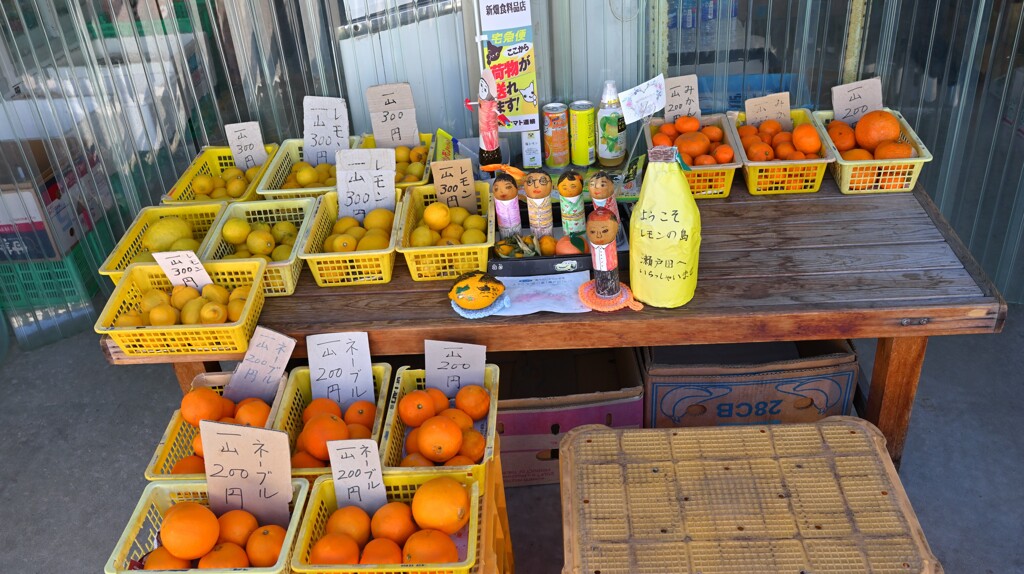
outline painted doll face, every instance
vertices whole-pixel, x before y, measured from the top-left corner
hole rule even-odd
[[[483,100],[488,98],[490,94],[489,93],[488,87],[487,83],[485,79],[481,78],[479,82],[478,95],[478,99]]]
[[[582,192],[583,188],[581,177],[577,174],[573,173],[569,173],[566,177],[559,182],[557,186],[560,195],[563,197],[571,198],[579,196]]]
[[[614,194],[615,186],[611,179],[606,176],[601,175],[593,177],[589,180],[589,190],[591,198],[604,200],[610,198]]]
[[[518,191],[517,187],[508,181],[498,180],[493,184],[492,193],[495,199],[505,201],[515,199],[518,197]]]
[[[541,199],[550,196],[552,188],[551,178],[547,174],[539,172],[534,172],[527,175],[524,184],[524,191],[529,198],[536,199]]]
[[[611,243],[615,240],[618,228],[617,222],[612,219],[604,219],[606,220],[588,221],[586,225],[586,231],[588,239],[593,245],[605,245]]]

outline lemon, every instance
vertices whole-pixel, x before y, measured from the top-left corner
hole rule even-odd
[[[211,177],[213,184],[213,189],[221,189],[226,187],[226,181],[222,177],[218,176]]]
[[[413,247],[423,247],[433,245],[434,241],[431,236],[431,231],[428,227],[422,226],[414,229],[410,236],[410,245]]]
[[[203,297],[197,297],[187,302],[180,311],[180,322],[184,325],[192,325],[200,323],[200,314],[202,307],[211,301]]]
[[[130,263],[155,263],[155,259],[153,256],[153,254],[148,251],[141,251],[133,257],[130,261]]]
[[[450,221],[455,224],[462,226],[467,217],[469,217],[470,214],[467,209],[458,206],[449,209]]]
[[[291,173],[285,178],[285,183],[294,183],[296,182],[296,178],[295,173]]]
[[[325,163],[318,165],[314,168],[318,174],[318,181],[322,182],[331,176],[331,164]]]
[[[420,177],[410,174],[408,174],[402,178],[401,182],[406,183],[416,183],[420,181],[421,181]]]
[[[335,187],[337,182],[336,178],[332,176],[326,179],[322,182],[324,187]]]
[[[438,246],[449,246],[460,245],[460,241],[457,239],[453,239],[443,237],[437,241],[435,245]]]
[[[409,166],[409,162],[408,161],[404,162],[396,162],[396,173],[400,173],[404,176]]]
[[[142,313],[146,313],[157,306],[165,304],[170,305],[170,295],[167,293],[159,289],[151,289],[146,292],[143,295],[140,302],[140,310]]]
[[[282,244],[275,247],[271,253],[271,259],[276,262],[288,260],[290,258],[292,250],[292,246]]]
[[[428,152],[428,147],[421,145],[413,148],[410,152],[410,161],[415,162],[425,162]]]
[[[145,326],[141,315],[137,311],[133,309],[118,317],[113,326],[121,328],[130,327],[138,327]]]
[[[172,243],[168,250],[173,251],[198,251],[200,245],[199,241],[192,238],[181,238]]]
[[[262,166],[253,166],[244,171],[244,175],[247,181],[251,182],[255,179],[258,173]]]
[[[224,323],[227,318],[227,308],[225,304],[214,302],[209,302],[202,307],[200,311],[200,323],[205,324],[217,324]]]
[[[354,217],[346,216],[337,220],[333,225],[332,232],[337,234],[344,233],[349,227],[359,226],[359,222]]]
[[[244,172],[240,169],[236,167],[230,167],[225,169],[221,172],[220,177],[229,183],[232,179],[244,178]]]
[[[225,287],[211,283],[205,286],[202,291],[202,297],[212,302],[226,304],[229,299],[229,293]]]
[[[368,234],[358,241],[356,250],[359,251],[378,250],[387,248],[389,243],[389,239],[385,237],[383,238],[376,234]]]
[[[149,320],[151,325],[156,326],[170,326],[178,323],[179,315],[179,310],[168,303],[164,303],[152,308],[149,312]]]
[[[439,232],[432,230],[430,230],[431,236],[431,241],[432,243],[436,243],[441,237]]]
[[[226,188],[222,187],[221,188],[217,188],[209,195],[210,199],[222,199],[228,197],[226,192]]]
[[[475,229],[481,231],[486,232],[487,228],[487,221],[485,217],[478,215],[471,215],[464,220],[463,227],[466,229]]]
[[[303,169],[309,169],[314,167],[308,163],[304,161],[300,161],[293,164],[290,170],[293,174]]]
[[[409,166],[406,171],[406,176],[415,176],[417,180],[421,179],[424,173],[425,169],[425,164],[422,162],[411,162]]]
[[[399,146],[395,148],[395,154],[396,162],[401,163],[406,163],[410,161],[410,155],[411,149],[407,146]]]
[[[390,210],[382,208],[371,210],[364,219],[363,225],[366,229],[377,228],[384,230],[391,230],[394,219],[394,212]]]
[[[265,222],[259,221],[260,222],[255,222],[251,224],[252,231],[264,231],[270,233],[271,229],[270,224]]]
[[[229,297],[229,302],[238,299],[245,299],[249,296],[250,286],[236,287],[231,293]]]
[[[214,182],[212,177],[208,175],[199,175],[192,179],[192,191],[197,195],[208,195],[214,190]]]
[[[322,247],[322,252],[329,252],[333,251],[333,241],[342,234],[330,234],[324,241]]]
[[[243,246],[239,246],[236,250],[235,254],[235,258],[239,258],[239,259],[252,257],[252,255],[244,245]]]
[[[282,245],[293,246],[297,238],[296,235],[288,234],[283,237],[279,243]]]
[[[306,186],[319,183],[320,179],[319,174],[314,168],[307,168],[296,172],[296,181],[299,185]]]
[[[484,243],[486,240],[486,235],[482,231],[475,229],[467,229],[462,235],[460,239],[462,244],[471,244]]]
[[[246,240],[246,246],[253,255],[269,255],[277,245],[271,233],[267,231],[257,230],[250,233]]]
[[[423,220],[429,228],[435,231],[440,231],[447,227],[450,223],[450,211],[448,207],[442,203],[432,203],[425,208],[423,215]]]
[[[363,238],[367,231],[365,228],[356,226],[346,229],[344,233],[353,237],[358,240]]]
[[[461,237],[464,230],[462,226],[452,223],[439,232],[442,238],[446,238],[457,239]]]
[[[395,183],[401,183],[404,179],[404,175],[401,171],[396,171],[394,182]]]
[[[237,198],[243,195],[248,187],[248,184],[244,178],[238,178],[227,181],[226,188],[225,187],[227,195],[233,198]]]
[[[152,224],[144,233],[142,239],[142,246],[151,252],[160,252],[167,251],[173,243],[179,239],[193,237],[191,225],[179,217],[171,216],[159,220]]]
[[[229,302],[227,308],[228,321],[233,322],[240,320],[245,306],[245,299],[236,299]]]
[[[337,236],[333,241],[331,247],[331,251],[336,252],[350,252],[356,250],[359,241],[353,236],[347,234],[343,234]]]
[[[240,245],[245,243],[248,236],[251,231],[251,226],[247,221],[241,218],[234,217],[227,220],[222,227],[221,234],[223,239],[227,242],[233,245]]]
[[[186,303],[193,299],[200,297],[199,291],[193,287],[189,286],[179,285],[173,288],[170,300],[171,305],[180,310],[184,307]]]
[[[272,226],[271,233],[275,240],[280,243],[285,236],[290,235],[297,235],[298,230],[294,223],[287,221],[279,221]]]
[[[390,233],[386,230],[376,228],[372,228],[367,230],[365,236],[376,235],[381,236],[386,238],[390,238]]]

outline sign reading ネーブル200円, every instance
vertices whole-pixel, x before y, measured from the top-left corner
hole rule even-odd
[[[481,55],[483,66],[490,71],[490,78],[481,79],[478,97],[483,102],[490,100],[497,103],[497,113],[506,117],[508,121],[499,126],[501,131],[512,132],[531,131],[539,129],[538,103],[536,79],[536,60],[532,35],[532,24],[529,0],[479,0],[479,12],[482,36],[481,45]]]

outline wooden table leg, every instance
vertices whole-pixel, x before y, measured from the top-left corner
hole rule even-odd
[[[183,395],[187,393],[191,390],[191,384],[193,380],[197,375],[208,372],[221,372],[220,362],[190,362],[188,363],[182,362],[180,363],[172,363],[176,377],[177,377]]]
[[[867,404],[866,418],[880,429],[886,438],[889,453],[897,467],[902,455],[912,407],[926,350],[927,337],[900,337],[879,339],[874,364]]]

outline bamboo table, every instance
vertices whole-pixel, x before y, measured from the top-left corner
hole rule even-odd
[[[305,336],[324,332],[367,331],[374,355],[422,354],[424,339],[455,340],[486,345],[490,351],[499,351],[863,338],[879,339],[868,400],[858,402],[858,412],[884,432],[892,459],[899,461],[929,336],[1000,332],[1007,312],[1005,302],[920,186],[914,193],[843,196],[828,177],[819,193],[760,197],[749,195],[739,176],[729,198],[700,201],[703,235],[696,296],[686,307],[670,310],[647,307],[641,312],[567,314],[541,313],[523,317],[464,320],[451,311],[446,295],[451,282],[413,282],[400,259],[390,284],[326,289],[318,288],[305,270],[294,296],[267,299],[259,324],[297,338],[294,357],[306,357]],[[198,372],[220,369],[215,361],[240,359],[240,355],[135,358],[124,356],[107,338],[101,343],[112,364],[172,362],[183,391]]]

